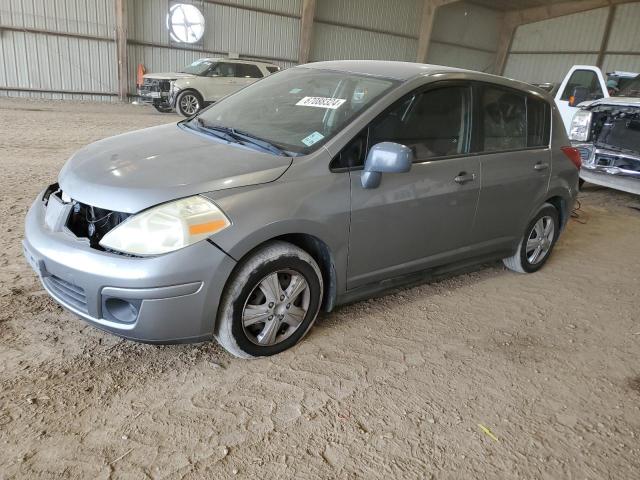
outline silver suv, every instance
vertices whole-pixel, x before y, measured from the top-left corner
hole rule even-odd
[[[256,81],[279,71],[279,67],[273,64],[255,61],[226,58],[202,58],[189,65],[179,72],[175,73],[152,73],[144,75],[143,84],[137,93],[144,102],[151,103],[159,111],[165,113],[176,110],[184,116],[191,116],[206,106]]]
[[[396,62],[338,61],[300,66],[269,77],[222,100],[191,119],[99,141],[73,154],[59,175],[58,182],[46,188],[35,201],[26,218],[24,254],[54,299],[95,326],[134,340],[153,342],[184,342],[216,338],[229,352],[241,357],[269,356],[295,345],[309,331],[321,307],[328,312],[338,305],[480,262],[502,258],[507,267],[518,272],[534,272],[544,265],[569,217],[577,194],[579,155],[570,145],[553,100],[536,87],[485,74],[435,66]]]

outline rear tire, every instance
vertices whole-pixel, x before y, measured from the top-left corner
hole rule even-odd
[[[513,256],[503,259],[504,265],[511,270],[520,273],[532,273],[538,271],[546,262],[550,256],[559,235],[559,215],[557,209],[550,204],[546,203],[541,208],[528,225],[520,242],[517,250]]]
[[[199,112],[203,107],[203,100],[201,96],[198,92],[191,90],[181,92],[176,99],[176,108],[180,114],[186,117],[189,117]]]
[[[323,294],[323,284],[321,272],[315,260],[302,249],[283,241],[274,241],[260,248],[239,263],[224,290],[218,314],[214,335],[219,344],[235,357],[252,358],[277,354],[297,344],[306,334],[314,323],[320,308]]]

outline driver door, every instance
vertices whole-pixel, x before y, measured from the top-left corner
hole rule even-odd
[[[411,147],[416,158],[409,173],[383,174],[381,183],[377,188],[369,189],[362,188],[360,170],[350,170],[352,199],[347,288],[352,289],[370,283],[410,273],[448,262],[452,258],[465,255],[465,247],[469,244],[480,188],[480,171],[478,157],[468,155],[471,137],[471,89],[464,85],[433,88],[422,92],[415,92],[397,102],[368,127],[368,147],[384,141],[396,142]],[[344,148],[353,150],[353,144]],[[357,142],[361,135],[351,142]]]

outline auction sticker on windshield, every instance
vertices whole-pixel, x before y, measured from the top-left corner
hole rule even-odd
[[[325,97],[305,97],[296,103],[297,106],[302,106],[315,107],[329,109],[337,109],[346,102],[346,99],[331,98]]]

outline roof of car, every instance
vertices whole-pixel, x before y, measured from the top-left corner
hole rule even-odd
[[[220,57],[209,57],[207,58],[199,59],[214,62],[223,61],[232,63],[237,62],[255,64],[269,66],[278,66],[268,62],[258,60],[238,58]]]
[[[453,73],[461,73],[466,74],[468,79],[490,82],[529,91],[534,91],[543,95],[547,96],[548,92],[532,85],[516,80],[481,72],[438,65],[396,61],[362,60],[340,60],[338,61],[330,61],[318,62],[302,65],[302,67],[346,72],[356,74],[378,76],[398,80],[404,82],[420,76]]]
[[[340,60],[338,61],[331,61],[317,62],[304,65],[306,67],[341,71],[360,74],[379,76],[401,80],[407,80],[420,75],[445,72],[466,72],[466,70],[437,65],[414,63],[410,62],[394,61],[362,60]]]

